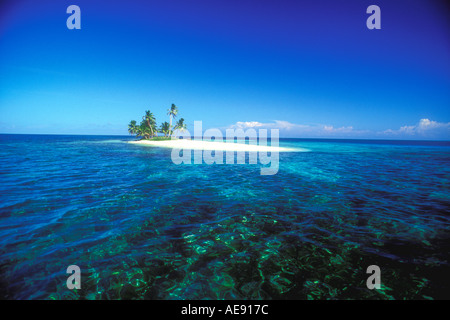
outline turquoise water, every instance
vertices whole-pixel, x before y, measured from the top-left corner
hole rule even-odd
[[[8,299],[433,299],[450,298],[449,260],[450,256],[450,144],[443,142],[408,142],[281,139],[280,146],[306,148],[309,152],[281,153],[279,173],[272,176],[260,176],[260,165],[173,165],[169,149],[153,148],[124,143],[131,137],[0,135],[0,297]],[[366,289],[367,267],[374,264],[381,268],[381,290]],[[74,264],[81,268],[81,290],[68,290],[66,268]]]

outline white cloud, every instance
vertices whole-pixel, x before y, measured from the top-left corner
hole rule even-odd
[[[251,121],[253,122],[237,122],[234,126],[233,124],[233,128],[239,128],[243,129],[247,128],[251,128],[263,126],[263,124],[259,122],[255,121]]]
[[[353,128],[352,126],[344,127],[335,128],[332,126],[324,125],[323,128],[324,131],[332,133],[339,133],[337,132],[344,133],[350,133],[354,132]]]
[[[367,138],[371,139],[375,138],[408,139],[450,139],[450,122],[446,123],[439,122],[428,119],[421,119],[416,125],[405,125],[396,130],[392,129],[381,131],[360,130],[350,126],[335,127],[329,124],[317,124],[311,125],[291,123],[290,121],[276,120],[265,123],[254,121],[238,122],[228,127],[234,129],[247,129],[251,128],[258,129],[279,129],[281,137],[319,138]]]
[[[445,128],[449,129],[450,127],[450,122],[448,123],[440,123],[435,121],[431,121],[428,119],[421,119],[418,126],[418,130],[421,131],[429,130],[439,128]]]
[[[279,129],[280,133],[280,136],[291,137],[353,137],[360,136],[368,131],[354,130],[352,126],[342,127],[335,127],[331,125],[318,124],[314,125],[296,124],[288,121],[278,120],[274,120],[273,122],[263,123],[254,121],[242,122],[238,122],[228,127],[234,129],[247,129],[251,128],[266,129]]]
[[[429,138],[437,138],[446,139],[450,138],[450,122],[446,123],[439,122],[426,119],[422,119],[415,125],[406,125],[401,127],[397,130],[387,129],[380,134],[397,137],[406,137]]]

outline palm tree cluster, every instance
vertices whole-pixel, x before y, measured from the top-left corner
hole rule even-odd
[[[150,110],[145,111],[145,114],[142,118],[142,120],[138,126],[135,120],[130,121],[128,127],[128,131],[130,134],[134,134],[138,137],[141,137],[145,139],[150,139],[158,136],[158,133],[162,133],[166,137],[171,137],[176,129],[177,130],[184,131],[187,127],[182,117],[176,122],[175,126],[172,126],[172,120],[176,118],[178,113],[178,109],[176,105],[172,104],[167,114],[169,115],[169,122],[166,121],[161,124],[159,128],[157,126],[155,117]]]

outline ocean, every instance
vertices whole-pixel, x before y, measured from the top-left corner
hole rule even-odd
[[[171,160],[171,150],[124,143],[134,138],[122,136],[0,135],[0,298],[9,299],[375,299],[450,299],[450,142],[301,139],[280,139],[280,146],[303,148],[309,151],[280,153],[279,169],[276,175],[260,175],[261,164],[174,164]],[[77,265],[81,271],[80,289],[68,290],[66,283],[70,275],[66,272],[69,265]],[[371,274],[366,271],[372,265],[379,266],[381,283],[380,289],[368,289],[367,281]]]

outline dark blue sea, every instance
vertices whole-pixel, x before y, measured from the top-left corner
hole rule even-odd
[[[0,135],[0,298],[7,299],[450,299],[450,142],[281,139],[280,146],[305,148],[309,151],[281,153],[278,174],[260,175],[260,164],[176,164],[172,162],[170,149],[128,144],[132,137],[103,136]],[[69,290],[66,285],[68,265],[78,265],[81,271],[81,289]],[[381,289],[371,289],[366,286],[369,265],[379,266],[381,273]]]

